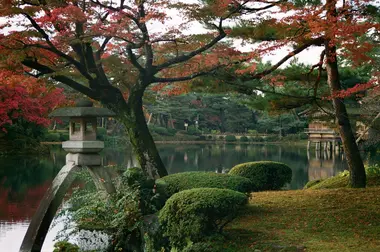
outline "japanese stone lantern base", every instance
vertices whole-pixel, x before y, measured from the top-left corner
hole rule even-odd
[[[104,142],[95,140],[93,141],[79,141],[69,140],[71,141],[66,141],[62,143],[62,148],[66,151],[70,153],[97,153],[104,149]]]

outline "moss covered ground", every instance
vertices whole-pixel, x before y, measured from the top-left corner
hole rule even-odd
[[[253,193],[249,204],[242,214],[225,229],[226,240],[222,242],[215,242],[216,251],[257,251],[356,251],[370,252],[380,251],[380,186],[366,189],[354,189],[344,188],[324,190],[314,190],[276,191]]]
[[[309,189],[328,189],[341,188],[348,187],[349,183],[349,174],[347,173],[341,173],[343,174],[337,176],[325,179],[317,183],[313,183],[313,181],[311,181]],[[380,174],[367,174],[367,187],[380,187]]]

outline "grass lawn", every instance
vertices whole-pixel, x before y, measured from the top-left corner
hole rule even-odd
[[[313,190],[277,191],[253,193],[249,205],[241,216],[225,228],[226,240],[222,243],[216,242],[219,251],[294,251],[361,251],[365,252],[380,251],[380,187],[363,189],[352,189],[346,188],[323,190]]]

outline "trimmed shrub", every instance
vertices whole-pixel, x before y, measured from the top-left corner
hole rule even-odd
[[[225,137],[225,141],[229,142],[233,142],[236,141],[236,137],[233,135],[228,135]]]
[[[169,135],[169,133],[167,129],[168,128],[160,127],[154,127],[153,130],[154,132],[160,135]]]
[[[155,133],[162,136],[172,136],[176,135],[177,131],[176,129],[171,128],[167,128],[159,126],[152,126],[150,124],[149,129],[153,136],[154,132]]]
[[[205,141],[206,140],[206,136],[201,135],[201,136],[198,137],[198,140]]]
[[[157,190],[161,192],[165,190],[165,194],[169,197],[174,194],[181,191],[189,189],[198,188],[218,188],[229,189],[241,192],[246,193],[250,192],[251,187],[251,183],[249,179],[239,176],[232,175],[228,174],[223,174],[211,172],[184,172],[182,173],[172,174],[156,180]]]
[[[258,136],[257,137],[253,137],[252,136],[251,141],[256,142],[263,142],[266,140],[262,137]]]
[[[180,251],[188,245],[202,241],[208,236],[221,231],[223,227],[233,219],[237,215],[239,208],[247,203],[247,195],[229,189],[209,188],[198,188],[196,189],[186,190],[175,194],[167,201],[164,207],[159,214],[159,219],[165,236],[169,238],[171,245]]]
[[[98,127],[97,130],[97,136],[102,136],[107,135],[107,129],[102,127]]]
[[[69,139],[69,133],[67,132],[63,132],[61,133],[60,134],[60,141],[68,141]]]
[[[172,128],[167,128],[167,131],[170,136],[175,136],[177,132],[177,130]]]
[[[189,135],[200,135],[201,133],[202,132],[193,125],[192,125],[190,126],[189,126],[186,133]]]
[[[300,137],[301,140],[305,140],[309,138],[308,134],[304,133],[299,133]]]
[[[79,252],[80,250],[78,246],[74,244],[72,244],[66,241],[60,241],[54,244],[54,248],[53,252]]]
[[[218,251],[213,248],[215,245],[210,242],[200,242],[198,243],[194,243],[190,245],[185,248],[184,248],[182,252],[214,252]]]
[[[224,140],[226,138],[223,136],[219,136],[220,141],[221,140]]]
[[[242,176],[250,179],[253,187],[252,190],[254,191],[277,190],[282,188],[286,183],[290,183],[292,176],[292,171],[290,167],[283,163],[278,162],[266,161],[261,161],[257,162],[250,162],[237,165],[230,170],[229,174]]]
[[[374,166],[370,166],[366,168],[366,174],[369,175],[380,175],[380,166],[378,165],[372,165]]]
[[[269,135],[265,137],[265,141],[268,142],[276,142],[280,140],[278,135]]]
[[[60,140],[60,134],[58,133],[47,133],[45,136],[45,141],[50,142],[59,142]]]
[[[248,133],[251,134],[258,134],[257,130],[250,130],[252,129],[248,130]]]
[[[214,138],[210,135],[208,136],[207,137],[208,140],[212,140]]]
[[[248,142],[249,141],[248,137],[244,136],[240,137],[239,141],[242,142]]]
[[[316,185],[317,184],[321,182],[321,180],[319,179],[317,180],[312,180],[306,183],[306,186],[305,184],[304,189],[307,189],[311,187]]]

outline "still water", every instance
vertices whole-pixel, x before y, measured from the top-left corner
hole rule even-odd
[[[288,185],[288,189],[300,189],[310,180],[330,177],[347,168],[342,154],[308,152],[305,146],[290,145],[233,145],[227,144],[223,145],[209,144],[183,144],[179,145],[158,144],[160,154],[170,174],[187,171],[200,171],[225,172],[236,164],[251,161],[270,160],[284,162],[292,168],[293,174],[292,182]],[[38,205],[49,185],[65,162],[65,153],[58,148],[51,152],[50,156],[41,158],[29,157],[14,157],[0,158],[0,252],[16,252],[19,248],[29,223]],[[123,165],[127,167],[137,166],[137,162],[131,151],[107,149],[101,153],[104,165]],[[50,230],[46,239],[43,250],[49,252],[53,250],[54,239],[62,226],[59,222]]]

